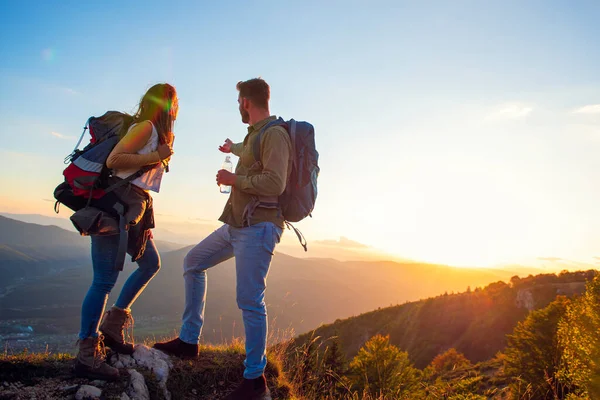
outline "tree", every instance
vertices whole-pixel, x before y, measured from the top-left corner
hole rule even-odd
[[[418,370],[412,366],[408,358],[408,353],[402,351],[389,343],[389,336],[376,335],[366,342],[351,362],[350,366],[356,387],[362,393],[367,392],[373,397],[392,398],[396,399],[411,393],[418,383]]]
[[[321,392],[326,394],[330,398],[340,398],[344,390],[341,383],[343,377],[346,372],[346,360],[337,337],[332,340],[331,346],[326,349],[323,361],[323,369],[321,382],[322,388]]]
[[[337,337],[332,340],[331,348],[330,346],[326,351],[324,359],[324,364],[326,368],[336,373],[340,374],[344,372],[346,362],[345,357],[341,349],[341,345],[339,344],[339,340]]]
[[[450,349],[443,353],[436,356],[432,361],[430,365],[436,375],[441,375],[451,371],[472,366],[471,362],[461,353],[454,348],[450,348]]]
[[[558,374],[559,380],[564,384],[570,387],[574,394],[583,398],[600,398],[600,276],[596,276],[592,281],[588,282],[585,293],[568,306],[564,317],[559,323],[558,332],[558,341],[564,349]]]
[[[558,342],[557,331],[559,321],[565,313],[568,302],[566,298],[561,296],[543,309],[531,312],[525,320],[518,323],[511,335],[507,335],[508,345],[505,354],[505,373],[515,380],[511,386],[516,398],[551,399],[560,398],[564,392],[564,386],[557,379],[556,373],[560,364],[562,352]]]

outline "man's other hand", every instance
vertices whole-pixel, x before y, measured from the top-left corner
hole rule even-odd
[[[216,178],[217,185],[222,185],[233,186],[235,183],[236,179],[236,175],[226,170],[223,169],[218,171]]]

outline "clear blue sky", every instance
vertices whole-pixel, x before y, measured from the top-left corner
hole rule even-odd
[[[146,88],[164,80],[176,86],[181,100],[172,170],[155,202],[162,217],[189,217],[216,221],[224,201],[213,180],[223,157],[216,149],[225,137],[242,141],[245,130],[237,110],[235,82],[260,75],[272,85],[272,113],[314,123],[321,157],[320,195],[313,219],[300,225],[312,240],[346,237],[406,257],[459,264],[491,264],[533,257],[563,257],[590,262],[599,255],[600,143],[600,2],[516,1],[398,1],[96,2],[51,2],[3,1],[0,16],[0,87],[1,153],[8,165],[0,173],[0,211],[51,213],[51,192],[60,179],[63,157],[69,153],[87,118],[110,109],[132,112]]]

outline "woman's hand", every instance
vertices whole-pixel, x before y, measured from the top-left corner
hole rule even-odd
[[[161,160],[164,160],[172,156],[173,152],[171,145],[167,144],[160,144],[157,149],[157,151]]]

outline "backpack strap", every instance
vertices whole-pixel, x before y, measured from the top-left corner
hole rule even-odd
[[[294,231],[302,247],[304,248],[305,252],[307,252],[307,242],[305,238],[301,232],[295,227],[290,223],[287,221],[285,221],[287,228]]]
[[[291,144],[291,152],[290,156],[292,159],[292,170],[295,170],[297,166],[296,161],[296,155],[295,151],[296,141],[296,122],[293,118],[289,122],[288,127],[288,131],[290,136]],[[300,172],[301,174],[301,169]]]
[[[114,269],[119,271],[123,270],[128,244],[128,238],[127,222],[125,218],[125,208],[122,204],[117,202],[113,207],[119,215],[119,244],[115,261]]]
[[[124,178],[105,189],[104,190],[105,194],[113,191],[120,187],[130,183],[131,182],[141,176],[145,173],[149,171],[153,168],[154,168],[154,164],[152,165],[143,167],[139,170],[133,174],[125,178]]]
[[[119,271],[123,270],[128,244],[128,231],[127,227],[128,223],[125,218],[125,212],[127,211],[124,205],[119,202],[116,202],[113,207],[119,216],[119,232],[120,230],[119,246],[117,251],[117,255],[114,268]],[[107,193],[111,192],[131,182],[145,173],[154,167],[154,165],[143,167],[135,173],[115,183],[104,190]]]
[[[244,210],[243,217],[244,224],[249,225],[256,208],[260,207],[262,208],[279,209],[279,202],[277,196],[255,196],[253,201],[249,202]],[[281,117],[268,123],[263,127],[255,138],[252,144],[253,156],[256,162],[261,162],[261,142],[264,132],[269,128],[273,126],[278,126],[285,125],[285,122]]]
[[[281,117],[276,120],[270,122],[265,125],[260,131],[253,143],[253,156],[256,162],[261,162],[261,141],[263,133],[269,128],[273,126],[281,125],[285,125],[285,122]]]
[[[79,146],[81,143],[86,132],[89,128],[88,129],[90,119],[88,119],[83,129],[83,131],[74,149],[69,155],[65,157],[64,162],[64,164],[69,164],[73,159],[74,158],[78,151]]]

